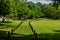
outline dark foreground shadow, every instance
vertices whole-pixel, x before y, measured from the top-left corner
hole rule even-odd
[[[0,30],[0,40],[7,40],[8,36],[7,32],[6,31]]]
[[[32,34],[28,35],[20,34],[13,33],[13,36],[10,32],[9,36],[10,35],[8,38],[8,33],[6,31],[2,31],[1,29],[0,34],[0,40],[36,40],[34,39],[39,40],[60,40],[60,33],[45,33],[37,34],[37,38],[34,38],[36,37]]]
[[[60,40],[60,33],[46,33],[42,34],[37,34],[37,36],[36,40]],[[18,36],[12,36],[12,39],[15,40],[35,40],[35,36],[33,35],[22,35],[24,34],[20,35],[18,33]]]
[[[47,33],[45,34],[38,34],[38,40],[60,40],[60,33]]]
[[[33,40],[34,38],[34,36],[32,35],[27,35],[19,34],[21,35],[16,35],[12,36],[12,40]]]

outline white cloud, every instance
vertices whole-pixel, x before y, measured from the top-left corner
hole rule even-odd
[[[28,0],[29,2],[32,1],[35,3],[38,2],[40,2],[44,4],[45,3],[46,4],[51,3],[51,0]]]

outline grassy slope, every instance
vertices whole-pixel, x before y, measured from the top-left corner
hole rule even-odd
[[[36,31],[38,34],[43,33],[54,33],[54,30],[60,30],[60,20],[52,20],[46,19],[42,19],[38,21],[32,21],[31,23],[33,27]]]
[[[30,21],[24,21],[22,25],[15,31],[17,34],[29,35],[33,33],[32,32],[30,28],[28,22]]]

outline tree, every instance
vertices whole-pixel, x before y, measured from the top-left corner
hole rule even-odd
[[[3,17],[3,23],[4,21],[4,17],[7,15],[11,14],[15,17],[17,12],[16,7],[16,3],[15,5],[16,0],[0,0],[0,9],[1,13],[0,11],[1,14],[0,15],[4,16]]]
[[[46,6],[45,15],[47,18],[58,19],[57,14],[58,16],[57,11],[55,8],[55,6],[54,8],[52,4],[49,4]]]
[[[60,0],[52,0],[54,5],[52,6],[56,7],[57,10],[59,3],[60,5]]]
[[[11,12],[10,11],[9,8],[10,10],[10,5],[9,1],[5,0],[0,0],[0,15],[4,16],[3,17],[3,23],[4,21],[4,17]]]

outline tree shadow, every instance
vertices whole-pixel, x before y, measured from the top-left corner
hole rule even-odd
[[[6,25],[10,23],[14,23],[11,21],[7,21],[3,22],[0,22],[0,26],[2,26]]]
[[[12,33],[14,34],[10,33],[10,37],[8,37],[8,35],[7,31],[0,30],[0,40],[56,40],[60,40],[60,32],[59,34],[60,31],[58,30],[55,31],[54,29],[54,31],[59,33],[43,33],[37,34],[37,39],[35,38],[34,34],[24,35],[25,34],[20,34]]]
[[[13,36],[12,39],[15,40],[60,40],[60,33],[40,33],[42,34],[37,34],[37,39],[34,38],[36,37],[32,34],[28,35],[21,34],[18,34],[18,36]]]
[[[37,34],[37,40],[60,40],[60,33],[40,33],[42,34]],[[9,40],[36,40],[34,35],[32,34],[28,35],[20,34],[13,33],[13,36],[11,33],[10,36]],[[2,31],[1,29],[0,34],[0,39],[6,40],[4,39],[8,40],[8,35],[6,31]]]
[[[38,34],[38,40],[60,40],[60,33],[46,33],[44,34]]]
[[[4,26],[5,24],[0,23],[0,26]]]
[[[34,38],[34,36],[32,34],[30,35],[19,34],[15,34],[15,32],[13,36],[12,34],[12,40],[33,40]]]
[[[37,40],[60,40],[60,30],[54,30],[53,29],[54,33],[42,33],[37,35]]]
[[[60,32],[60,30],[52,30],[55,32]]]
[[[5,24],[0,24],[0,29],[10,28],[14,26],[13,25]]]
[[[0,40],[7,40],[8,36],[7,32],[6,31],[0,30]]]
[[[2,21],[0,24],[0,29],[9,28],[14,26],[9,24],[14,22],[7,21],[5,22],[3,23]]]
[[[3,23],[14,23],[11,21],[6,21]]]

